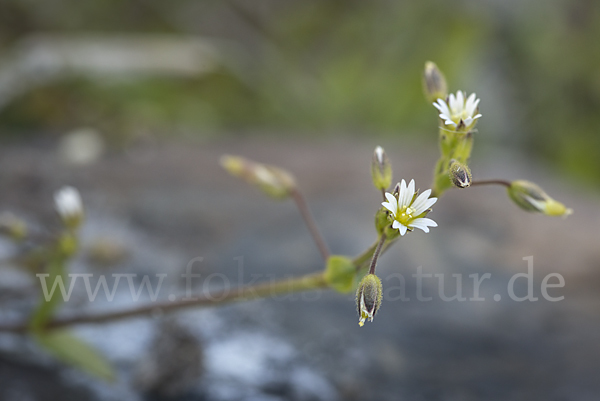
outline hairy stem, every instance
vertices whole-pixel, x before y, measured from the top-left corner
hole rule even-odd
[[[386,239],[386,236],[384,232],[381,236],[374,253],[371,262],[369,269],[369,274],[374,274],[375,272],[376,265],[384,243]]]
[[[87,315],[77,315],[72,317],[55,319],[45,324],[43,328],[47,330],[56,329],[79,324],[98,324],[147,315],[158,312],[170,312],[192,307],[206,307],[220,305],[236,301],[246,301],[278,295],[286,293],[320,289],[328,287],[321,272],[294,278],[285,279],[232,289],[224,289],[210,294],[200,295],[196,298],[183,299],[178,301],[153,303],[126,310]],[[26,322],[12,325],[0,325],[0,332],[26,333],[30,327]]]

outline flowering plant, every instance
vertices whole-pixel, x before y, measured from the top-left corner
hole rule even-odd
[[[151,313],[156,309],[171,311],[192,306],[205,306],[234,301],[244,301],[289,292],[329,288],[342,293],[356,292],[356,302],[360,326],[374,318],[382,303],[382,283],[375,273],[379,256],[399,239],[416,228],[426,233],[438,224],[428,216],[433,207],[450,187],[462,189],[479,185],[498,185],[506,187],[509,198],[523,210],[553,216],[568,216],[572,211],[559,202],[553,199],[536,184],[522,180],[511,182],[499,179],[474,180],[469,166],[476,125],[482,117],[479,108],[480,101],[474,93],[468,96],[462,90],[448,95],[446,81],[442,73],[433,62],[425,64],[424,85],[426,98],[438,111],[438,132],[440,156],[434,168],[431,188],[420,192],[412,179],[407,183],[405,178],[392,188],[392,166],[383,148],[379,146],[374,151],[371,166],[372,182],[381,193],[383,202],[376,208],[375,219],[377,238],[371,246],[356,257],[331,255],[293,175],[281,168],[251,161],[238,156],[223,156],[220,163],[229,173],[255,186],[274,199],[283,200],[291,199],[295,202],[324,261],[324,270],[296,278],[244,286],[218,295],[200,295],[192,300],[173,301],[121,311],[57,318],[54,313],[60,305],[58,297],[41,300],[27,323],[0,326],[1,331],[33,334],[40,344],[55,351],[55,355],[105,378],[112,377],[110,366],[95,353],[62,329],[72,325],[104,322]],[[48,257],[44,267],[51,279],[65,277],[68,260],[78,251],[78,229],[84,221],[83,204],[78,191],[71,187],[65,187],[55,194],[55,206],[63,224],[62,230],[40,253]],[[22,221],[12,216],[0,220],[0,232],[18,242],[27,238],[27,225]],[[81,352],[72,352],[74,343]]]

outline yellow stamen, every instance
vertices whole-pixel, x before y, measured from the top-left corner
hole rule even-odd
[[[402,207],[398,212],[396,215],[396,220],[402,224],[406,226],[414,219],[413,214],[415,211],[412,207],[403,206]]]

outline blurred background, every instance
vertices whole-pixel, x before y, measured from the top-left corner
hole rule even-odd
[[[410,277],[418,266],[431,273],[468,274],[491,272],[495,279],[488,294],[505,287],[512,274],[525,271],[524,256],[535,255],[537,289],[545,274],[557,272],[566,277],[565,302],[481,302],[389,302],[373,323],[358,331],[352,296],[327,293],[290,299],[271,300],[75,329],[77,334],[100,350],[117,369],[117,381],[109,385],[51,359],[24,336],[0,335],[0,400],[80,399],[309,400],[351,399],[436,400],[595,400],[598,393],[600,280],[598,243],[600,168],[600,4],[597,0],[373,1],[303,0],[297,1],[133,0],[129,1],[0,0],[0,208],[17,214],[42,232],[53,228],[52,192],[64,184],[76,185],[83,194],[87,217],[82,234],[83,249],[71,268],[77,272],[169,273],[165,286],[175,292],[186,288],[179,275],[193,257],[204,257],[202,273],[220,272],[238,279],[237,257],[243,256],[247,283],[253,274],[297,275],[321,269],[321,262],[292,204],[274,203],[219,170],[218,156],[228,152],[283,166],[296,174],[334,253],[357,255],[375,240],[372,216],[380,200],[369,179],[369,164],[374,146],[383,145],[394,165],[396,179],[415,178],[419,187],[427,189],[437,152],[437,120],[435,109],[423,99],[421,76],[425,61],[432,60],[444,71],[451,91],[476,92],[482,102],[472,166],[475,178],[532,179],[576,212],[567,220],[524,214],[508,201],[500,188],[473,188],[467,193],[452,191],[434,210],[439,229],[413,235],[381,260],[382,277],[398,272]],[[2,320],[24,320],[35,303],[35,283],[10,262],[0,265]],[[124,303],[69,303],[65,308],[80,312],[132,306]],[[3,260],[20,251],[8,242],[0,242]]]

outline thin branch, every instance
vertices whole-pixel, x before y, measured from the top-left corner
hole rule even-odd
[[[245,301],[287,293],[319,289],[328,287],[321,271],[296,278],[286,279],[231,289],[223,289],[213,294],[201,295],[196,298],[183,299],[178,301],[153,303],[126,310],[87,315],[80,315],[52,320],[45,325],[45,329],[56,329],[79,324],[98,324],[136,317],[150,315],[157,312],[170,312],[192,307],[208,307],[236,301]],[[19,323],[11,325],[0,325],[0,332],[26,333],[30,327],[29,323]]]
[[[325,262],[329,257],[329,252],[328,247],[318,228],[314,219],[309,209],[305,199],[302,194],[297,188],[291,191],[292,196],[308,228],[310,233],[320,252],[322,256]]]
[[[148,304],[135,308],[119,311],[114,311],[89,315],[83,314],[65,318],[60,318],[52,320],[45,325],[45,329],[52,330],[82,324],[100,324],[130,318],[140,317],[159,312],[166,313],[194,307],[210,307],[238,301],[245,301],[294,292],[298,292],[329,288],[322,272],[318,272],[295,278],[291,278],[232,289],[223,289],[211,294],[200,295],[196,298],[184,299],[172,302],[163,302]],[[376,254],[382,255],[394,241],[385,241],[380,239],[360,255],[353,260],[359,271]],[[29,331],[31,325],[27,322],[20,323],[0,325],[0,332],[8,332],[23,334]]]
[[[491,179],[493,180],[488,180],[472,181],[471,186],[475,186],[480,185],[480,186],[485,185],[499,185],[507,187],[511,187],[511,183],[509,181],[497,179]]]
[[[358,272],[362,269],[365,269],[370,266],[370,262],[374,253],[377,248],[379,244],[379,240],[375,241],[369,248],[359,255],[352,260],[355,265]],[[385,241],[380,252],[382,255],[396,240],[392,240],[390,241]]]
[[[374,274],[377,262],[378,259],[384,243],[386,239],[386,237],[385,233],[383,233],[380,238],[374,253],[372,259],[369,270],[369,274]]]

